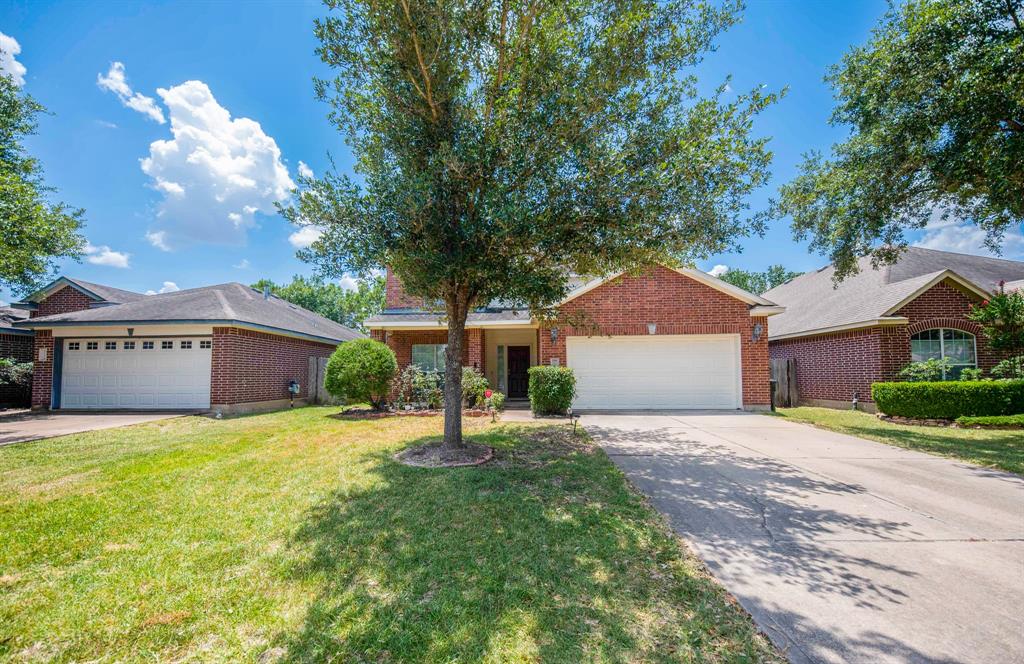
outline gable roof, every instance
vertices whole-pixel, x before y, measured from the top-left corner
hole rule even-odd
[[[35,318],[15,323],[19,327],[32,328],[77,325],[100,325],[162,323],[192,323],[246,326],[271,332],[284,333],[327,342],[339,342],[359,338],[363,335],[326,318],[275,296],[264,297],[262,293],[237,282],[140,297],[125,303]]]
[[[868,256],[857,261],[860,272],[835,285],[832,280],[835,271],[832,265],[797,277],[763,294],[786,308],[785,312],[772,318],[768,337],[773,339],[881,324],[905,322],[905,319],[894,319],[893,314],[918,295],[945,279],[949,279],[984,298],[996,290],[1001,280],[1011,281],[1024,278],[1024,262],[966,255],[914,247],[905,250],[896,264],[874,269]]]
[[[754,294],[702,271],[691,268],[680,268],[662,265],[666,268],[693,279],[701,283],[753,306],[776,307],[776,303],[764,297]],[[619,271],[607,276],[584,281],[578,280],[578,284],[559,304],[563,304],[581,295],[623,275],[626,271]]]
[[[94,283],[75,278],[62,276],[31,294],[19,302],[13,304],[15,308],[31,309],[47,297],[65,287],[70,287],[82,293],[98,304],[119,304],[136,301],[148,297],[143,294]]]

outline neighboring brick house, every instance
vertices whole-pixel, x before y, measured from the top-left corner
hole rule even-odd
[[[7,307],[0,307],[0,359],[12,359],[20,363],[31,362],[33,346],[33,333],[29,330],[25,330],[14,327],[14,323],[27,318],[26,314],[19,310]],[[0,384],[0,407],[15,407],[28,405],[31,392],[30,388],[24,388],[14,385]]]
[[[536,365],[561,365],[573,368],[577,377],[576,409],[764,409],[769,406],[768,317],[783,311],[775,304],[697,270],[671,268],[658,265],[638,275],[618,274],[594,280],[574,279],[570,293],[560,305],[560,322],[541,325],[525,309],[499,305],[483,306],[468,314],[462,362],[483,372],[492,386],[506,393],[511,400],[527,397],[527,368]],[[372,336],[387,343],[395,351],[401,369],[413,362],[428,370],[443,370],[447,333],[440,314],[425,311],[422,301],[405,293],[399,280],[388,270],[384,313],[366,320]]]
[[[786,312],[774,318],[768,342],[772,359],[794,359],[798,398],[802,404],[849,408],[854,397],[867,410],[874,410],[871,395],[871,383],[896,379],[900,370],[913,361],[947,356],[954,365],[949,378],[954,380],[964,367],[990,369],[1002,358],[990,348],[979,325],[966,318],[972,306],[999,290],[1001,282],[1010,283],[1024,279],[1024,262],[974,256],[910,247],[894,265],[873,269],[868,258],[859,261],[860,272],[834,285],[832,266],[800,276],[763,294],[786,308]]]
[[[167,409],[210,410],[227,413],[276,408],[290,403],[289,383],[295,380],[301,388],[295,402],[302,403],[307,392],[309,359],[329,356],[340,343],[363,335],[295,305],[237,282],[155,295],[145,295],[62,277],[14,306],[30,311],[30,318],[12,323],[20,332],[35,333],[30,355],[34,362],[32,407],[42,409]]]

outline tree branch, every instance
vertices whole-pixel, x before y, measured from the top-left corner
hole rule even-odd
[[[436,121],[439,115],[432,93],[431,79],[425,64],[418,38],[416,28],[412,20],[408,0],[400,0],[407,23],[410,29],[410,33],[419,68],[423,78],[424,90],[414,83],[417,89],[426,101],[431,111],[432,118]]]

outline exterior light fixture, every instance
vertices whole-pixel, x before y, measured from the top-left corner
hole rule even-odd
[[[550,331],[551,341],[553,343],[557,342],[558,336],[559,331],[557,327],[553,327]]]
[[[761,338],[763,331],[763,326],[760,322],[754,325],[752,333],[752,341],[757,342]]]
[[[652,335],[656,334],[656,324],[654,323],[648,323],[647,325],[648,335]]]

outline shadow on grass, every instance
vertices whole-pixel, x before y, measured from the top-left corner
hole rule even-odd
[[[289,572],[297,582],[318,586],[318,598],[309,606],[301,630],[279,637],[285,661],[430,661],[529,660],[575,662],[585,660],[772,659],[773,653],[748,619],[665,532],[657,518],[632,491],[604,454],[558,427],[517,429],[509,426],[471,439],[496,448],[495,461],[483,467],[437,470],[406,467],[391,460],[391,449],[370,455],[370,486],[352,491],[343,486],[309,513],[291,542],[296,558]]]

